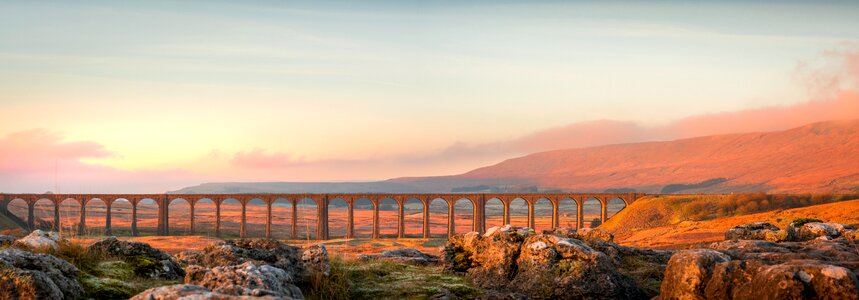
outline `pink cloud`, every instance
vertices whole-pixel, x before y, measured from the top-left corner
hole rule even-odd
[[[74,161],[84,158],[93,158],[110,156],[112,153],[99,144],[92,142],[63,142],[60,134],[42,129],[36,129],[27,131],[12,133],[0,139],[0,171],[38,171],[43,170],[48,166],[52,167],[59,161]]]
[[[84,163],[80,159],[106,157],[114,154],[102,145],[91,141],[65,142],[60,133],[39,129],[12,133],[0,138],[0,192],[35,192],[56,191],[72,193],[95,193],[100,192],[133,193],[138,192],[143,193],[162,192],[199,181],[192,179],[189,173],[180,170],[136,171],[119,170],[112,168]]]

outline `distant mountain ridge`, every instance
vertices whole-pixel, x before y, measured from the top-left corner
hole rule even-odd
[[[359,183],[210,183],[183,189],[176,192],[325,192],[438,192],[467,191],[471,192],[532,191],[551,189],[574,191],[595,191],[616,190],[655,193],[661,192],[692,193],[702,192],[713,193],[760,191],[783,193],[829,192],[836,193],[859,192],[859,120],[816,123],[784,131],[719,135],[667,141],[623,144],[542,152],[507,160],[495,165],[479,168],[460,175],[399,178],[384,181]]]

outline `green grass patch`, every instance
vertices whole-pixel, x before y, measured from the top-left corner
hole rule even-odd
[[[310,287],[305,287],[303,291],[307,299],[425,299],[446,290],[460,298],[472,299],[483,293],[478,289],[472,287],[463,276],[446,272],[439,266],[417,266],[405,264],[378,261],[370,262],[358,262],[347,260],[334,256],[331,261],[331,274],[327,279],[323,278],[312,280]]]

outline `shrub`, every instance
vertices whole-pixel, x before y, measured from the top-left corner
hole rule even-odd
[[[347,264],[343,259],[337,256],[333,256],[330,261],[331,267],[328,277],[318,272],[314,272],[310,274],[310,280],[306,285],[301,287],[304,295],[306,299],[330,299],[334,300],[343,299],[349,299],[350,286],[348,281]]]

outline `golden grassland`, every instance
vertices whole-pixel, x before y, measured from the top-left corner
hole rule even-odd
[[[638,247],[661,248],[684,248],[697,246],[706,243],[723,240],[725,231],[737,225],[761,221],[769,222],[784,229],[792,220],[802,218],[815,218],[830,222],[859,225],[859,200],[844,201],[786,209],[774,209],[763,212],[735,215],[704,220],[691,220],[683,204],[688,199],[678,196],[670,197],[650,197],[639,200],[600,227],[615,233],[615,241],[621,244]]]

